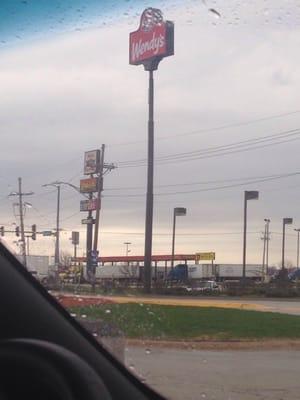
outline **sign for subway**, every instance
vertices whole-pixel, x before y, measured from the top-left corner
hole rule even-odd
[[[196,262],[203,261],[211,260],[211,261],[215,260],[215,252],[200,252],[195,254],[195,260]]]
[[[153,8],[146,8],[141,16],[139,30],[130,33],[129,54],[129,63],[133,65],[139,65],[156,58],[161,58],[173,55],[174,53],[174,24],[170,21],[164,21],[162,13],[159,9]]]

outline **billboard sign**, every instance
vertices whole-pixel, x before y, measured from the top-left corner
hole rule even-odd
[[[98,199],[92,199],[88,200],[84,200],[80,201],[80,211],[86,212],[89,211],[93,211],[97,209],[98,207]]]
[[[94,150],[86,152],[85,151],[84,158],[84,174],[87,175],[88,175],[100,172],[99,171],[100,159],[100,150]]]
[[[98,179],[96,178],[89,178],[85,179],[81,179],[80,182],[80,192],[83,193],[90,193],[97,192],[98,190]]]
[[[159,9],[153,8],[146,8],[142,14],[140,21],[140,25],[138,30],[130,33],[129,54],[129,63],[133,65],[138,65],[147,63],[155,59],[160,59],[174,54],[174,24],[169,21],[164,21],[162,13]]]
[[[200,261],[205,261],[209,260],[211,261],[215,260],[215,252],[200,252],[195,254],[195,262],[198,263]]]

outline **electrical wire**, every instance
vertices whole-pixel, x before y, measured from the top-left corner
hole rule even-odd
[[[226,185],[213,187],[209,188],[200,188],[202,189],[184,191],[164,192],[154,193],[154,196],[166,196],[180,194],[185,194],[203,192],[213,191],[220,190],[242,186],[256,183],[260,183],[270,181],[276,180],[293,176],[298,175],[300,175],[300,172],[295,172],[297,173],[293,173],[285,174],[263,178],[252,180],[248,180],[248,181],[235,184]],[[146,195],[144,194],[124,194],[120,195],[105,195],[102,197],[143,197]]]
[[[171,135],[159,136],[155,137],[157,141],[175,138],[178,137],[184,137],[194,135],[209,133],[226,129],[240,127],[254,124],[271,120],[281,118],[300,113],[300,110],[296,110],[290,112],[271,115],[272,116],[263,117],[246,121],[235,123],[226,124],[210,128],[199,129]],[[126,142],[122,142],[110,145],[107,147],[117,147],[122,146],[133,145],[147,142],[146,139],[144,140],[130,141]]]
[[[293,130],[283,131],[279,133],[251,139],[248,139],[244,141],[240,141],[229,144],[215,146],[211,146],[200,150],[188,152],[179,153],[158,157],[155,160],[158,165],[176,163],[221,156],[236,153],[253,150],[289,142],[300,139],[298,137],[294,138],[292,137],[300,135],[300,129],[298,128]],[[147,159],[137,159],[135,160],[129,160],[117,163],[119,168],[129,168],[143,166],[147,165]],[[286,140],[281,140],[281,139],[289,138]]]

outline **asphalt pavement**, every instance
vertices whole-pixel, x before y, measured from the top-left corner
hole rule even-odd
[[[140,378],[170,399],[179,400],[193,400],[197,399],[216,400],[295,400],[300,398],[300,381],[299,377],[300,361],[300,351],[273,350],[265,351],[208,351],[154,348],[147,348],[143,347],[130,347],[126,349],[126,363]]]

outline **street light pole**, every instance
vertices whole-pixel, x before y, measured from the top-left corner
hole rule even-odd
[[[124,242],[124,243],[126,247],[126,257],[128,257],[130,250],[129,249],[129,245],[133,244],[130,242]]]
[[[291,218],[283,218],[283,226],[282,243],[282,271],[284,270],[285,266],[285,227],[287,224],[291,224],[293,223],[293,219]]]
[[[173,269],[174,267],[175,245],[175,239],[176,221],[176,217],[179,216],[185,216],[186,214],[186,208],[180,207],[175,207],[173,211],[173,221],[172,240],[172,244],[171,263],[171,269]]]
[[[300,229],[294,229],[297,233],[297,269],[299,269],[299,237]]]
[[[244,194],[244,220],[243,239],[243,273],[242,277],[243,281],[245,281],[246,275],[246,250],[247,242],[246,244],[247,236],[247,201],[250,200],[254,200],[259,198],[259,192],[257,191],[245,191]]]

